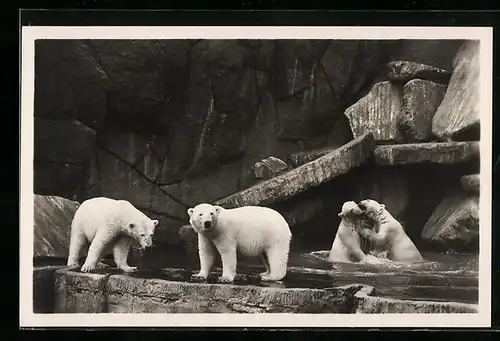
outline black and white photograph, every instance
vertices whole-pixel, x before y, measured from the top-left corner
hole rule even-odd
[[[491,199],[491,137],[492,29],[477,27],[302,27],[164,27],[22,27],[22,45],[20,286],[21,326],[305,326],[324,327],[371,326],[490,326]]]

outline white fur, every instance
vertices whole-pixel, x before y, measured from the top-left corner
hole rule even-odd
[[[366,254],[362,251],[360,243],[360,238],[358,231],[359,226],[357,226],[362,216],[363,212],[354,201],[348,201],[343,204],[341,212],[337,215],[342,218],[329,254],[329,261],[334,262],[347,262],[345,263],[359,262],[365,258]]]
[[[96,197],[85,201],[78,207],[72,222],[69,252],[67,266],[78,266],[78,260],[81,250],[86,244],[90,244],[86,260],[81,269],[82,272],[89,272],[93,271],[102,255],[108,248],[112,248],[114,259],[117,267],[126,272],[136,271],[136,267],[130,267],[127,262],[128,253],[132,243],[137,242],[144,248],[152,246],[152,239],[159,220],[152,220],[136,208],[130,202],[123,200],[118,200],[102,197]]]
[[[422,256],[414,244],[405,232],[402,226],[387,210],[383,204],[371,199],[361,200],[360,205],[366,208],[365,214],[377,224],[377,233],[371,230],[365,229],[360,230],[360,233],[374,242],[377,247],[387,250],[387,258],[394,261],[408,263],[418,262],[423,260]]]
[[[200,271],[195,277],[206,279],[211,269],[217,253],[221,256],[223,271],[222,276],[219,280],[223,282],[233,282],[236,274],[237,252],[246,256],[261,256],[267,271],[261,274],[261,280],[266,281],[278,281],[284,278],[286,274],[291,239],[292,235],[288,224],[281,214],[270,208],[255,206],[248,206],[231,209],[225,209],[221,207],[204,203],[189,209],[190,223],[193,228],[198,234],[200,265]],[[211,226],[207,229],[204,222],[210,222]]]

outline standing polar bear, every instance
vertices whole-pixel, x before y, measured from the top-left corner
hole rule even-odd
[[[376,225],[376,233],[372,230],[364,228],[360,230],[360,234],[373,242],[375,246],[387,250],[387,258],[396,262],[411,263],[423,261],[423,258],[415,245],[405,232],[402,226],[388,211],[383,204],[371,199],[367,199],[359,202],[359,207],[365,212],[366,216],[372,220]]]
[[[67,266],[79,266],[78,260],[81,250],[86,244],[90,244],[85,262],[81,268],[81,272],[90,272],[95,270],[102,255],[111,246],[114,260],[118,268],[125,272],[134,272],[137,268],[128,265],[127,258],[132,243],[138,242],[142,248],[151,247],[154,234],[158,221],[149,218],[126,200],[118,200],[102,197],[96,197],[83,202],[76,211],[72,222],[69,252]]]
[[[190,224],[198,234],[198,244],[200,264],[200,272],[192,277],[206,280],[213,264],[218,251],[221,257],[223,271],[219,281],[228,283],[233,282],[236,274],[237,260],[237,252],[247,256],[261,256],[267,272],[260,273],[261,281],[281,281],[286,274],[291,239],[292,235],[288,224],[281,214],[270,208],[255,206],[247,206],[231,209],[226,209],[206,203],[202,203],[193,208],[189,208],[187,212],[190,218]]]
[[[344,262],[349,263],[362,261],[366,255],[362,248],[362,242],[358,231],[367,223],[362,210],[354,201],[348,201],[343,204],[341,211],[338,216],[342,218],[330,251],[328,260],[332,262]]]

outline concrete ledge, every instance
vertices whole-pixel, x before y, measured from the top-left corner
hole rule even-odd
[[[301,268],[299,273],[307,273],[308,277],[317,277],[332,284],[336,282],[338,286],[315,289],[300,287],[286,287],[278,283],[259,284],[248,275],[240,275],[239,282],[246,285],[210,283],[202,283],[184,282],[192,273],[182,269],[166,269],[155,273],[159,278],[150,278],[147,273],[142,275],[126,274],[113,271],[109,274],[86,274],[64,268],[60,269],[36,269],[38,279],[42,273],[48,274],[52,271],[54,281],[51,284],[48,276],[44,281],[38,281],[37,313],[231,313],[402,313],[476,313],[478,306],[474,304],[386,298],[373,295],[377,293],[373,287],[360,284],[349,284],[341,286],[334,271],[312,269],[308,272]],[[49,303],[50,295],[42,301],[40,298],[41,292],[49,291],[51,287],[55,292],[53,305]],[[299,274],[298,270],[290,269],[293,276]]]
[[[108,283],[108,312],[115,313],[256,313],[350,313],[353,302],[354,294],[361,287],[355,286],[340,288],[334,288],[327,290],[293,288],[287,289],[267,287],[261,287],[249,285],[244,286],[220,284],[174,282],[165,280],[132,278],[121,275],[110,276]]]
[[[390,166],[410,164],[416,164],[426,162],[441,164],[454,164],[471,161],[479,157],[479,142],[475,141],[471,142],[452,142],[430,143],[398,144],[377,146],[374,151],[374,160],[376,164],[384,166]],[[335,150],[334,148],[325,148],[321,149],[298,153],[290,155],[289,161],[292,166],[297,167],[307,162],[310,162]]]
[[[479,157],[479,142],[454,142],[432,143],[422,143],[378,146],[375,150],[375,163],[379,165],[386,166],[417,164],[427,162],[441,164],[456,164],[471,161]]]
[[[398,313],[416,314],[429,313],[437,314],[476,313],[478,312],[478,306],[474,304],[459,303],[453,302],[440,302],[424,301],[402,300],[393,299],[371,296],[375,290],[373,287],[365,286],[355,294],[357,308],[356,309],[356,313],[369,314],[380,314],[387,313],[391,314]]]
[[[56,297],[55,302],[55,311],[59,313],[349,313],[353,312],[354,294],[362,287],[358,285],[351,285],[338,288],[318,289],[277,287],[267,286],[197,283],[176,281],[154,278],[140,278],[125,274],[87,274],[60,268],[56,273],[55,280]],[[186,271],[180,270],[166,273],[166,277],[181,280],[187,275]]]
[[[106,294],[106,289],[107,281],[110,275],[81,273],[82,272],[72,271],[65,268],[56,271],[54,287],[56,293],[55,298],[55,313],[103,313],[107,312]]]
[[[38,267],[34,267],[33,272],[33,313],[53,313],[55,308],[54,306],[55,300],[54,284],[55,282],[55,272],[63,266],[40,266]]]

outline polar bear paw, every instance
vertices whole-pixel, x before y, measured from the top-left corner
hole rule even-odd
[[[208,277],[208,275],[197,273],[198,274],[194,274],[191,276],[191,280],[196,281],[206,281]]]
[[[217,279],[218,283],[232,283],[234,282],[234,278],[231,278],[227,276],[222,276]]]
[[[135,272],[136,272],[138,268],[136,267],[126,266],[122,266],[120,269],[124,272],[128,273]]]
[[[96,265],[94,264],[85,263],[81,268],[80,271],[86,273],[95,271],[96,267]]]

